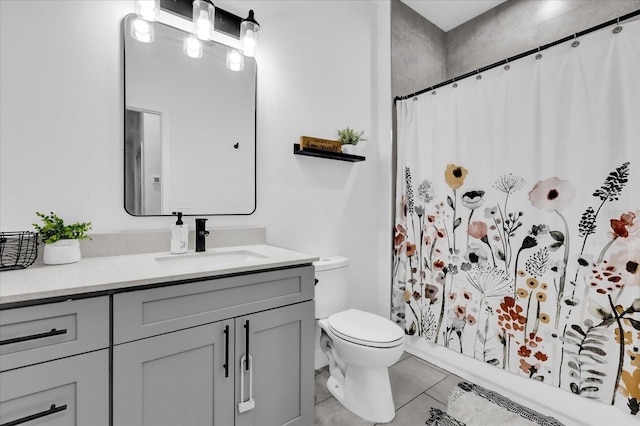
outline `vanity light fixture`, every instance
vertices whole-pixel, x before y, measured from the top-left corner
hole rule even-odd
[[[227,68],[233,71],[242,71],[244,68],[244,57],[241,52],[236,49],[228,48],[226,58],[226,64]]]
[[[131,20],[131,34],[133,38],[141,42],[146,43],[151,43],[154,39],[154,28],[153,23],[139,17]]]
[[[242,39],[241,33],[246,34],[252,39],[254,52],[257,40],[257,32],[261,26],[255,20],[253,9],[250,11],[248,17],[244,19],[219,7],[214,7],[212,0],[180,0],[159,0],[161,10],[188,20],[194,20],[194,3],[198,4],[199,9],[194,22],[197,22],[203,7],[211,23],[211,39],[215,33],[238,40]],[[246,51],[252,50],[248,45]],[[244,32],[241,31],[244,25]],[[246,52],[244,56],[249,56]],[[209,5],[211,8],[212,12],[210,12]]]
[[[203,41],[201,40],[193,34],[190,34],[184,38],[183,43],[183,52],[188,56],[192,58],[201,58],[203,55]]]
[[[256,52],[258,34],[260,26],[254,17],[254,11],[250,9],[248,17],[241,21],[240,30],[240,35],[241,51],[243,55],[250,57],[254,57]]]
[[[193,12],[194,34],[201,40],[210,40],[214,25],[215,7],[209,0],[193,0]]]
[[[158,20],[159,16],[160,8],[160,0],[136,0],[135,5],[135,10],[137,15],[144,20],[153,22]]]

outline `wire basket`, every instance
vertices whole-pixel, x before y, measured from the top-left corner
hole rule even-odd
[[[26,268],[34,263],[38,254],[38,234],[34,232],[22,231],[17,232],[0,232],[0,271],[2,271]]]

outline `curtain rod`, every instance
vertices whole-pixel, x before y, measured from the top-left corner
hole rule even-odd
[[[634,17],[640,15],[640,9],[587,29],[555,41],[505,59],[487,66],[485,66],[457,77],[455,77],[446,81],[410,94],[402,96],[395,96],[394,103],[400,100],[405,100],[436,89],[491,69],[539,52],[541,51],[584,35],[601,29],[614,24],[618,24],[623,21]]]

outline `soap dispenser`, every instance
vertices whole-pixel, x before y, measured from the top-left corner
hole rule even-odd
[[[188,244],[188,233],[189,235],[188,225],[185,225],[182,220],[182,212],[173,212],[172,214],[178,216],[177,220],[175,224],[171,226],[171,254],[182,254],[187,252]]]

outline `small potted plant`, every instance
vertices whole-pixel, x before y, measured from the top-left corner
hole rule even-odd
[[[36,215],[41,219],[43,225],[33,224],[34,228],[39,234],[44,245],[44,252],[43,259],[44,263],[49,265],[64,264],[78,262],[81,258],[79,240],[89,239],[87,233],[91,228],[91,222],[79,222],[69,225],[65,225],[62,219],[52,212],[48,215],[36,211]]]
[[[363,142],[367,140],[364,136],[364,131],[358,132],[348,127],[338,130],[338,135],[339,139],[342,144],[342,152],[348,154],[355,154],[355,147],[359,142]]]

